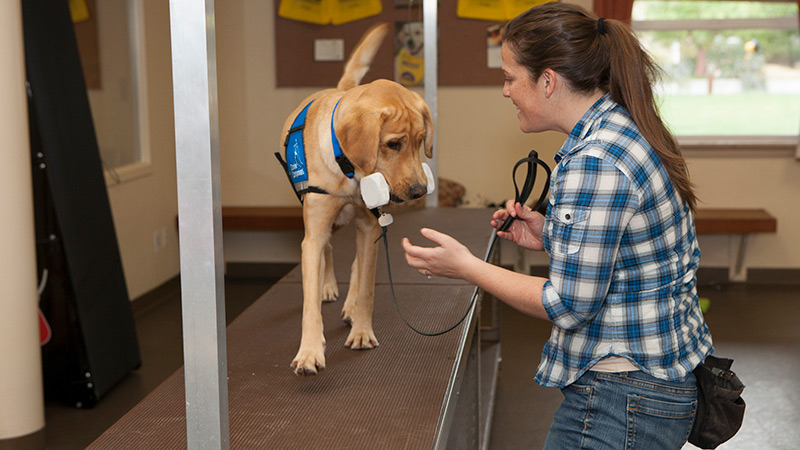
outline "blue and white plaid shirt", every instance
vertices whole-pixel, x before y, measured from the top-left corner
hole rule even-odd
[[[663,380],[682,380],[712,352],[712,339],[701,312],[696,291],[696,273],[700,257],[691,210],[676,190],[658,156],[642,136],[627,111],[606,94],[591,107],[578,122],[555,157],[557,164],[552,176],[550,202],[543,232],[544,247],[550,256],[550,278],[544,286],[542,300],[547,313],[554,324],[550,338],[544,348],[535,381],[545,386],[563,387],[572,383],[601,358],[613,355],[626,358],[643,371]]]

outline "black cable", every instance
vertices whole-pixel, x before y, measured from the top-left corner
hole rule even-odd
[[[528,156],[515,163],[512,174],[515,190],[515,203],[525,204],[534,186],[537,172],[537,165],[542,166],[547,174],[547,179],[540,196],[532,210],[536,211],[540,208],[548,194],[551,174],[549,166],[538,158],[538,153],[532,149]],[[383,238],[385,250],[388,274],[392,299],[398,314],[403,322],[411,329],[422,336],[438,336],[448,333],[460,325],[466,318],[474,306],[477,296],[473,296],[464,314],[456,323],[442,331],[432,332],[425,332],[418,329],[411,324],[402,313],[395,294],[390,264],[389,251],[387,235],[387,227],[382,227],[381,233],[375,242]],[[527,171],[522,190],[519,190],[516,180],[516,170],[523,164],[527,164]],[[488,263],[498,238],[497,231],[494,231],[484,261]],[[506,231],[517,217],[509,215],[498,231]]]
[[[386,256],[387,268],[389,279],[391,293],[394,305],[399,316],[404,323],[411,329],[417,333],[424,336],[437,336],[445,334],[459,326],[468,315],[474,304],[476,296],[471,300],[466,312],[464,314],[455,324],[444,330],[436,332],[425,332],[418,329],[407,320],[400,309],[394,290],[394,286],[392,276],[388,251],[388,240],[386,237],[386,227],[383,227],[382,232],[378,239],[383,238]]]

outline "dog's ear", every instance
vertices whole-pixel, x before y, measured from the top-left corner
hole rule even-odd
[[[430,160],[433,156],[434,129],[432,117],[431,113],[426,103],[423,100],[421,108],[422,113],[425,124],[426,131],[426,135],[424,143],[425,149],[425,154]]]
[[[433,159],[433,152],[434,130],[433,123],[430,111],[429,111],[427,104],[424,108],[423,117],[425,121],[426,130],[425,147],[425,154],[429,159]]]
[[[342,112],[337,119],[335,131],[343,151],[349,160],[366,174],[370,174],[376,169],[381,128],[383,120],[381,112],[370,108],[354,107]]]

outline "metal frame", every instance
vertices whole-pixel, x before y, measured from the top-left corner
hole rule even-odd
[[[214,0],[170,0],[170,14],[177,176],[181,265],[181,282],[184,340],[184,366],[186,397],[187,441],[189,449],[229,449],[229,432],[223,264],[221,230],[221,214]],[[438,47],[437,42],[437,1],[425,1],[423,5],[425,41],[425,99],[430,107],[435,131],[437,124]],[[427,206],[438,207],[438,196],[428,196]],[[436,178],[438,172],[435,156],[429,163]],[[434,134],[434,151],[436,147],[436,138]]]
[[[433,149],[434,149],[433,158],[428,161],[434,178],[438,180],[437,126],[438,122],[437,102],[438,90],[438,35],[437,16],[438,0],[425,0],[422,5],[423,9],[424,51],[424,98],[431,112],[434,132]],[[426,207],[438,207],[438,195],[428,195],[426,199]]]
[[[214,0],[170,0],[170,14],[176,153],[181,269],[181,289],[183,320],[187,439],[188,449],[229,449],[229,431],[223,264],[222,247],[217,86],[214,8]]]
[[[500,363],[500,331],[499,312],[496,307],[497,300],[476,287],[473,292],[474,304],[465,321],[465,326],[460,339],[459,350],[456,355],[437,426],[432,449],[488,449],[495,398],[497,375]],[[481,325],[481,304],[488,296],[492,304],[492,319],[490,327],[485,330]],[[498,261],[500,245],[495,246],[490,243],[486,251],[484,261]],[[484,349],[484,343],[492,344]],[[484,329],[488,334],[483,336]]]

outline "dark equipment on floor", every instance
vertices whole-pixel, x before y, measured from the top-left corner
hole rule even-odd
[[[140,365],[139,350],[93,123],[68,4],[64,1],[26,0],[22,4],[25,52],[27,69],[37,251],[39,271],[48,270],[48,281],[42,293],[41,307],[53,330],[52,340],[43,347],[43,365],[46,396],[82,407],[91,407],[133,369]]]

